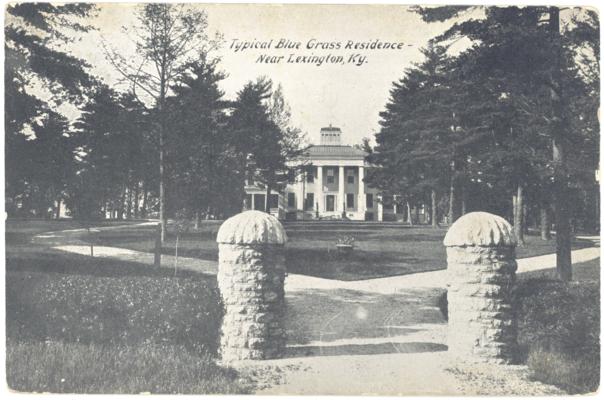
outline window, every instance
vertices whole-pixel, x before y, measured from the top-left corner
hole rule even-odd
[[[278,208],[279,202],[279,195],[277,194],[271,194],[269,197],[269,207],[272,208]]]
[[[348,184],[354,184],[354,175],[349,175],[348,174],[347,179]]]
[[[305,210],[313,210],[314,206],[314,194],[312,193],[307,193],[306,195],[306,199]]]
[[[250,194],[246,194],[245,199],[245,208],[246,210],[250,210],[252,206],[252,195]]]
[[[369,193],[367,194],[366,195],[366,208],[372,208],[374,207],[373,202],[373,194]]]
[[[333,184],[335,180],[334,177],[334,169],[330,168],[328,169],[327,170],[327,183],[329,184]]]
[[[306,181],[309,183],[313,183],[314,181],[314,174],[315,176],[314,168],[312,168],[308,170],[306,174]]]
[[[355,195],[350,193],[346,195],[346,203],[347,209],[354,209],[354,199]]]
[[[290,191],[287,196],[288,207],[292,208],[295,207],[296,203],[295,205],[295,193],[291,193]]]

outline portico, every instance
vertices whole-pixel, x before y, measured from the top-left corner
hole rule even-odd
[[[297,161],[307,166],[301,174],[297,177],[295,182],[286,188],[287,204],[287,213],[293,218],[292,212],[296,212],[295,219],[324,218],[345,218],[355,220],[378,219],[374,211],[376,191],[368,188],[364,181],[366,164],[365,160],[366,154],[361,150],[351,146],[341,145],[340,139],[341,129],[330,126],[321,130],[321,144],[310,147],[303,160]]]
[[[365,160],[367,154],[359,148],[341,144],[341,132],[339,128],[330,126],[321,129],[321,144],[311,146],[303,156],[290,162],[300,171],[293,182],[287,185],[284,191],[280,193],[273,191],[267,199],[265,189],[252,184],[246,187],[247,198],[246,202],[249,209],[265,210],[266,201],[269,201],[271,213],[279,218],[293,220],[328,219],[342,219],[375,221],[396,220],[398,208],[392,205],[392,198],[382,198],[378,190],[371,187],[365,183],[366,172],[371,166]]]

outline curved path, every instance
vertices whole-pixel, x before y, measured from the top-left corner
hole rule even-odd
[[[446,364],[446,323],[438,306],[438,300],[446,285],[446,269],[415,274],[357,281],[341,281],[291,274],[286,279],[286,299],[289,311],[286,326],[288,333],[288,350],[284,359],[241,363],[236,366],[255,378],[259,394],[332,394],[355,395],[367,394],[396,395],[512,394],[527,395],[560,394],[559,389],[527,380],[527,368],[520,366],[508,367],[496,366],[464,371],[456,367],[452,369]],[[33,241],[63,251],[85,255],[90,255],[90,247],[78,240],[87,230],[71,230],[37,235]],[[94,246],[95,257],[106,257],[153,265],[153,254],[111,247]],[[555,267],[555,254],[517,260],[520,272],[544,270]],[[217,263],[190,258],[178,257],[178,267],[208,274],[217,273]],[[592,238],[594,247],[572,251],[573,264],[588,261],[600,257],[599,238]],[[174,268],[174,257],[162,255],[162,266]],[[100,230],[120,229],[120,226],[94,228]]]

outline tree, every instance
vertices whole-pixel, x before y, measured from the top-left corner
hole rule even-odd
[[[94,13],[96,7],[91,4],[74,4],[56,5],[45,3],[21,3],[9,5],[6,10],[5,45],[5,97],[6,193],[7,209],[10,215],[17,212],[17,203],[30,203],[29,195],[38,192],[32,185],[34,181],[39,182],[46,171],[36,169],[37,164],[32,155],[53,159],[53,154],[43,154],[52,149],[38,146],[38,138],[33,131],[37,129],[40,135],[54,136],[44,129],[65,130],[64,122],[55,110],[65,104],[81,104],[94,80],[87,72],[88,64],[64,50],[64,45],[72,42],[77,34],[91,30],[81,21]],[[66,163],[73,158],[69,148],[57,149],[51,148],[67,156]],[[61,139],[54,143],[69,146],[69,141]],[[41,94],[32,90],[34,85],[44,89]],[[53,180],[53,187],[58,189],[59,185]],[[30,212],[24,207],[24,213]],[[50,203],[43,208],[51,207]],[[54,202],[55,198],[47,200]]]
[[[245,178],[253,175],[254,181],[265,185],[267,198],[265,211],[270,212],[270,197],[271,189],[279,190],[291,177],[288,171],[287,161],[291,159],[302,152],[301,144],[302,140],[297,129],[293,129],[287,125],[289,119],[287,107],[280,90],[272,92],[272,82],[265,78],[260,78],[253,82],[248,82],[238,94],[237,98],[233,105],[233,111],[229,119],[229,125],[233,141],[237,147],[240,171],[246,171],[241,176],[241,187]]]
[[[550,141],[552,153],[549,171],[540,176],[541,188],[551,190],[555,212],[557,240],[557,269],[560,280],[571,279],[569,205],[568,197],[569,165],[569,152],[575,152],[586,144],[585,134],[593,134],[588,130],[574,131],[571,127],[577,123],[577,119],[587,118],[595,122],[595,114],[577,113],[574,105],[579,99],[593,96],[593,92],[584,91],[580,82],[585,80],[584,74],[578,73],[581,69],[581,60],[576,54],[577,49],[594,48],[593,43],[597,40],[593,26],[595,15],[587,16],[588,35],[584,34],[586,26],[582,24],[568,25],[561,30],[559,7],[490,7],[485,9],[485,17],[478,20],[472,19],[457,23],[435,40],[446,41],[466,36],[475,44],[466,54],[472,54],[474,58],[467,69],[502,96],[510,98],[515,111],[524,114],[527,127],[537,127],[537,132],[523,131],[529,138],[528,143],[535,143],[536,134],[545,135]],[[426,21],[444,20],[464,10],[438,7],[430,9],[426,8],[417,10]],[[530,149],[539,152],[550,147],[539,145]],[[545,172],[549,168],[534,168]],[[544,184],[549,178],[554,183]],[[587,64],[594,64],[591,57]]]
[[[275,124],[279,131],[274,139],[278,141],[279,148],[279,157],[276,165],[273,166],[276,172],[271,175],[272,179],[272,184],[279,191],[283,190],[287,183],[293,183],[295,177],[300,175],[305,170],[305,163],[290,163],[289,161],[300,158],[309,145],[306,142],[306,137],[299,128],[293,126],[291,119],[291,109],[284,97],[282,85],[280,83],[272,93],[267,105],[270,120]],[[270,185],[268,185],[267,196],[270,190]],[[267,212],[270,211],[267,206]]]
[[[27,171],[28,195],[29,208],[35,210],[38,216],[49,217],[51,207],[56,201],[57,207],[54,217],[58,217],[58,210],[66,183],[73,171],[74,151],[73,139],[70,134],[70,128],[67,119],[58,113],[49,112],[42,120],[33,124],[33,133],[36,138],[28,142],[30,150],[26,153],[31,164],[25,164],[21,166]]]
[[[169,198],[174,211],[178,211],[189,217],[196,215],[197,225],[202,215],[228,215],[234,207],[232,199],[236,197],[237,179],[235,171],[236,160],[234,154],[234,148],[225,126],[227,117],[226,113],[229,103],[223,99],[223,93],[217,85],[225,77],[222,72],[217,71],[217,60],[212,60],[202,57],[189,65],[187,72],[173,88],[175,95],[167,101],[170,112],[169,127],[169,145],[167,149],[167,156],[170,180],[170,191],[174,195]]]
[[[166,177],[165,155],[166,149],[165,139],[168,116],[166,112],[166,102],[170,89],[184,74],[190,62],[209,51],[215,44],[209,41],[206,34],[207,17],[205,12],[196,10],[187,5],[179,4],[156,4],[144,4],[137,13],[139,27],[135,32],[136,51],[138,57],[133,60],[128,56],[122,55],[106,47],[106,53],[113,66],[131,86],[133,93],[143,92],[144,96],[153,103],[155,126],[158,140],[159,158],[159,209],[161,228],[161,241],[165,241],[167,220],[165,195]]]
[[[446,53],[446,47],[438,46],[431,46],[424,50],[425,61],[407,70],[404,78],[394,84],[386,110],[380,114],[381,129],[376,135],[377,146],[369,157],[369,161],[381,166],[368,174],[368,181],[385,191],[392,191],[396,187],[394,194],[402,195],[406,203],[421,203],[429,201],[432,206],[432,221],[436,225],[437,217],[437,194],[449,191],[450,205],[449,209],[450,221],[454,221],[458,217],[461,210],[461,204],[458,200],[458,188],[464,180],[463,168],[474,137],[469,129],[462,129],[462,120],[469,95],[466,89],[453,79],[457,66]],[[448,171],[447,175],[441,172]]]
[[[86,104],[81,110],[81,114],[75,124],[76,131],[74,137],[78,152],[76,167],[76,174],[70,182],[66,202],[76,218],[86,220],[98,219],[106,212],[114,214],[119,219],[123,218],[125,209],[129,207],[126,198],[126,193],[145,176],[144,171],[148,162],[147,153],[142,150],[147,146],[147,139],[144,134],[147,130],[147,117],[141,104],[129,94],[119,94],[104,85],[99,85]]]

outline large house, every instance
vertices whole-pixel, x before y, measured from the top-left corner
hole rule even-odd
[[[341,128],[329,126],[321,129],[320,144],[309,147],[304,157],[295,161],[293,165],[306,166],[293,183],[288,184],[283,192],[272,191],[268,199],[271,213],[281,219],[291,220],[336,219],[379,221],[400,219],[402,208],[394,205],[391,197],[381,196],[377,190],[367,185],[364,181],[366,169],[372,167],[365,161],[366,153],[358,148],[341,143]],[[249,209],[266,210],[266,190],[250,181],[246,188],[246,204]]]

